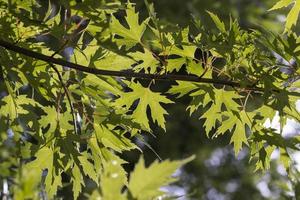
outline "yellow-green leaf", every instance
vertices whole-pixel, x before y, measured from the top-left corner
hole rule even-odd
[[[135,8],[134,8],[133,4],[129,3],[128,4],[126,11],[126,15],[125,19],[127,24],[129,28],[127,28],[121,24],[119,20],[114,16],[112,16],[110,27],[113,34],[116,34],[124,38],[120,39],[116,39],[116,41],[120,43],[118,44],[124,45],[130,48],[134,46],[138,43],[140,42],[146,28],[149,18],[145,20],[140,24],[139,21],[139,14],[135,12]]]
[[[293,4],[292,8],[288,14],[286,20],[285,31],[286,31],[290,30],[293,26],[297,24],[297,22],[300,10],[300,0],[281,0],[275,4],[269,11],[270,11],[278,9],[289,6],[289,5]]]
[[[221,32],[225,33],[226,31],[224,22],[221,21],[218,16],[211,12],[207,11],[207,12],[210,16],[214,22],[216,26]]]
[[[147,116],[147,108],[149,107],[151,111],[151,116],[153,121],[158,123],[159,126],[166,130],[165,125],[165,120],[164,115],[168,114],[166,110],[161,106],[161,103],[169,104],[174,102],[163,96],[159,93],[154,92],[138,83],[131,82],[129,85],[133,91],[131,92],[123,93],[120,98],[116,100],[115,104],[120,107],[125,106],[128,110],[132,106],[134,102],[138,100],[138,104],[136,108],[133,112],[132,117],[134,121],[142,125],[146,130],[151,131],[150,129],[149,120]]]
[[[165,193],[160,191],[160,187],[164,186],[173,182],[177,179],[170,176],[181,166],[194,159],[194,157],[189,158],[181,161],[171,161],[167,160],[160,163],[156,161],[147,168],[145,166],[144,159],[141,157],[133,172],[131,173],[128,188],[130,192],[135,199],[144,200],[154,199]]]

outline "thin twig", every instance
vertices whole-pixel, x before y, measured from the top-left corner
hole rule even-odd
[[[57,73],[59,80],[63,88],[68,100],[72,115],[73,119],[73,123],[75,134],[77,134],[76,120],[75,113],[71,99],[70,94],[68,90],[68,89],[64,83],[63,79],[60,73],[59,72],[59,71],[54,65],[50,63],[51,68]]]

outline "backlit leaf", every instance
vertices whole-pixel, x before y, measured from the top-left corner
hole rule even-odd
[[[131,82],[129,85],[133,91],[131,92],[124,93],[116,100],[115,104],[120,107],[125,106],[128,110],[132,106],[134,102],[138,101],[137,108],[132,112],[132,117],[134,121],[141,124],[146,130],[150,131],[149,120],[147,116],[147,108],[149,108],[151,112],[151,115],[153,122],[157,122],[159,126],[165,130],[165,120],[164,116],[167,112],[161,105],[161,103],[167,104],[174,103],[164,96],[159,93],[152,92],[149,88],[144,87],[138,83]]]
[[[164,192],[160,191],[161,187],[176,181],[176,178],[170,177],[175,171],[177,169],[181,166],[194,159],[194,157],[191,157],[185,160],[181,161],[164,161],[160,163],[156,161],[147,168],[145,166],[144,159],[141,157],[133,172],[131,173],[128,188],[133,197],[140,200],[154,199],[164,194]]]

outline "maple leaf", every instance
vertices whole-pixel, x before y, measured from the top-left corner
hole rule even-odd
[[[69,123],[72,121],[72,114],[68,112],[61,113],[57,112],[56,108],[52,106],[46,106],[48,107],[44,107],[43,110],[46,114],[47,115],[42,115],[40,120],[39,121],[40,124],[42,128],[47,128],[49,124],[50,125],[48,131],[47,129],[47,134],[44,135],[47,137],[53,134],[58,127],[59,127],[61,132],[64,133],[68,130],[73,130],[73,126]]]
[[[180,32],[180,37],[184,37],[182,42],[178,47],[174,44],[163,53],[161,54],[164,55],[174,55],[178,57],[179,55],[179,58],[171,58],[167,59],[167,66],[166,68],[167,72],[178,71],[182,68],[183,65],[186,65],[186,69],[189,74],[194,74],[199,76],[202,75],[202,74],[204,70],[201,63],[198,59],[196,62],[194,55],[196,51],[197,47],[189,42],[188,38],[189,32],[189,28],[186,28]]]
[[[139,72],[140,71],[144,69],[146,73],[147,72],[148,72],[152,74],[156,72],[157,71],[157,67],[160,63],[159,62],[153,55],[149,50],[145,49],[144,48],[144,52],[138,52],[130,53],[129,55],[133,57],[135,61],[141,61],[141,63],[137,64],[134,68],[134,70]]]
[[[103,170],[100,177],[100,183],[102,194],[103,199],[114,199],[123,200],[127,199],[124,193],[122,193],[122,188],[129,183],[127,183],[127,176],[126,171],[122,168],[121,164],[125,162],[120,159],[114,159],[107,162],[103,162]]]
[[[185,58],[189,58],[194,59],[194,54],[197,48],[196,46],[185,44],[187,45],[181,45],[182,48],[180,48],[176,46],[172,47],[171,52],[170,50],[170,54],[172,54],[180,56]]]
[[[176,46],[172,47],[169,53],[169,54],[173,55],[180,56],[180,58],[176,58],[168,59],[167,62],[168,63],[167,67],[167,71],[170,72],[174,71],[179,71],[184,64],[187,64],[187,72],[191,74],[195,74],[198,75],[202,74],[203,70],[201,63],[197,63],[193,60],[194,58],[194,54],[197,48],[197,47],[191,45],[185,44],[187,45],[181,45],[181,48],[180,48]]]
[[[128,150],[135,149],[136,147],[131,141],[120,134],[117,133],[117,131],[113,131],[109,130],[107,127],[94,123],[95,134],[99,142],[105,146],[105,147],[110,148],[118,152],[122,152],[124,150]]]
[[[218,120],[220,123],[222,120],[222,105],[224,105],[227,111],[232,111],[239,112],[239,109],[240,105],[236,103],[234,99],[237,99],[241,97],[233,91],[226,91],[222,89],[215,89],[214,91],[214,95],[212,101],[212,103],[210,107],[201,117],[206,119],[204,124],[207,136],[214,127]],[[204,106],[208,105],[209,101],[203,101],[207,103],[202,105]]]
[[[37,106],[42,107],[39,103],[30,98],[26,97],[26,95],[20,95],[15,98],[11,95],[7,95],[2,99],[0,103],[4,102],[5,104],[0,106],[0,116],[5,116],[9,115],[10,118],[13,119],[17,118],[19,114],[29,114],[30,111],[25,106],[31,105],[32,106]]]
[[[100,91],[106,92],[108,91],[113,93],[114,94],[119,94],[120,92],[117,88],[104,79],[95,75],[91,74],[87,74],[85,78],[82,80],[86,85],[87,86],[94,88],[98,88],[96,89]]]
[[[87,157],[88,159],[88,155],[85,151],[85,153],[83,153],[83,156],[79,156],[78,158],[82,167],[84,174],[88,176],[96,183],[98,183],[98,176],[96,172],[93,164],[89,161],[88,161]]]
[[[286,20],[285,28],[286,30],[290,30],[294,24],[295,25],[296,25],[298,18],[300,10],[300,0],[281,0],[278,2],[270,9],[268,10],[270,11],[278,9],[289,6],[289,5],[293,4],[293,6],[289,13],[288,14]]]
[[[192,157],[186,159],[181,161],[169,161],[167,160],[160,163],[156,161],[146,168],[144,163],[144,159],[141,157],[134,170],[131,174],[129,183],[128,188],[133,197],[140,200],[155,199],[159,196],[164,194],[165,192],[159,191],[160,187],[164,186],[173,182],[177,179],[170,176],[175,172],[176,168],[177,169],[181,166],[194,159],[193,155]]]
[[[43,109],[46,114],[45,116],[43,115],[39,121],[41,127],[46,128],[50,123],[50,126],[47,132],[52,133],[56,130],[58,124],[58,120],[57,118],[58,114],[56,108],[54,107],[46,106],[48,107],[44,107]]]
[[[36,173],[36,179],[41,179],[41,175],[42,171],[43,170],[47,169],[48,172],[45,180],[45,184],[46,190],[48,193],[49,197],[53,197],[56,193],[58,187],[63,185],[62,184],[61,179],[59,174],[54,173],[53,168],[55,168],[54,164],[53,166],[53,161],[54,153],[52,149],[45,147],[41,149],[35,154],[36,159],[32,161],[25,165],[25,168],[29,170],[30,171],[39,171],[39,173]]]
[[[181,68],[186,62],[186,58],[184,58],[180,57],[180,58],[167,59],[167,72],[173,72],[175,70],[177,73]]]
[[[110,51],[107,51],[103,56],[94,62],[94,65],[99,69],[112,69],[116,71],[131,69],[131,67],[135,62],[135,60],[129,57],[119,55]]]
[[[222,118],[221,109],[221,105],[217,104],[212,104],[212,105],[209,109],[209,110],[204,113],[201,117],[203,119],[205,119],[204,125],[206,134],[208,137],[210,132],[213,129],[218,121],[220,122]]]
[[[170,88],[168,92],[169,94],[173,94],[178,95],[178,98],[182,97],[187,94],[194,90],[198,89],[197,84],[189,82],[179,81],[177,81],[177,84],[179,85],[174,85]]]
[[[75,164],[72,170],[72,175],[71,180],[73,183],[72,189],[73,193],[74,199],[77,199],[82,189],[82,184],[83,186],[85,185],[83,179],[83,177],[80,171],[80,168]]]
[[[145,19],[140,25],[139,20],[139,14],[135,12],[135,9],[133,5],[134,4],[128,3],[126,11],[126,15],[125,19],[129,28],[127,28],[121,24],[119,20],[114,16],[112,14],[112,19],[110,25],[111,32],[118,35],[122,37],[122,39],[115,39],[119,45],[124,45],[129,49],[134,46],[138,43],[141,42],[141,39],[146,29],[147,23],[149,22],[150,18]]]
[[[149,107],[151,111],[151,115],[153,122],[157,122],[159,126],[166,130],[165,125],[165,120],[164,115],[168,114],[166,110],[159,103],[169,104],[174,102],[163,96],[159,93],[152,92],[149,88],[144,88],[141,84],[132,82],[129,85],[133,91],[131,92],[124,93],[115,101],[115,105],[121,107],[125,106],[128,110],[138,99],[138,104],[132,115],[133,121],[142,125],[147,131],[151,131],[149,124],[149,121],[147,115],[147,108]]]
[[[85,49],[81,50],[83,49],[74,48],[73,53],[73,54],[71,57],[71,61],[78,63],[85,66],[92,66],[93,61],[96,59],[92,58],[96,55],[97,55],[97,51],[101,50],[101,47],[100,49],[99,45],[95,39],[94,40],[90,42],[88,46]]]
[[[225,111],[227,112],[223,112],[223,114],[227,119],[222,121],[220,126],[219,126],[217,131],[215,135],[214,136],[216,137],[221,134],[223,134],[227,131],[231,131],[232,135],[230,142],[234,144],[234,150],[236,155],[239,153],[242,148],[243,143],[247,145],[248,145],[248,142],[246,134],[246,126],[251,127],[251,122],[249,119],[248,113],[244,112],[246,111],[241,111],[237,113],[231,112]]]
[[[225,25],[224,22],[222,22],[218,16],[211,12],[207,11],[207,12],[210,16],[218,29],[222,32],[225,33],[226,31]]]

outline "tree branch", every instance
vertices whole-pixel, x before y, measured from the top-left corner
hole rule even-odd
[[[163,74],[165,75],[154,74],[138,73],[126,71],[119,71],[105,70],[93,68],[88,67],[70,62],[66,61],[62,59],[55,58],[36,52],[17,46],[13,44],[0,39],[0,46],[4,47],[5,49],[9,50],[40,60],[44,61],[48,63],[56,64],[62,66],[69,67],[69,68],[84,72],[97,75],[112,76],[131,78],[152,79],[156,80],[177,81],[196,82],[200,83],[217,84],[221,85],[234,87],[241,88],[254,91],[263,92],[264,90],[263,88],[259,88],[255,86],[250,86],[242,87],[239,83],[231,81],[203,78],[197,76],[191,75],[185,75]],[[300,93],[296,92],[289,92],[290,95],[296,96],[300,96]],[[277,93],[278,91],[273,90]]]

